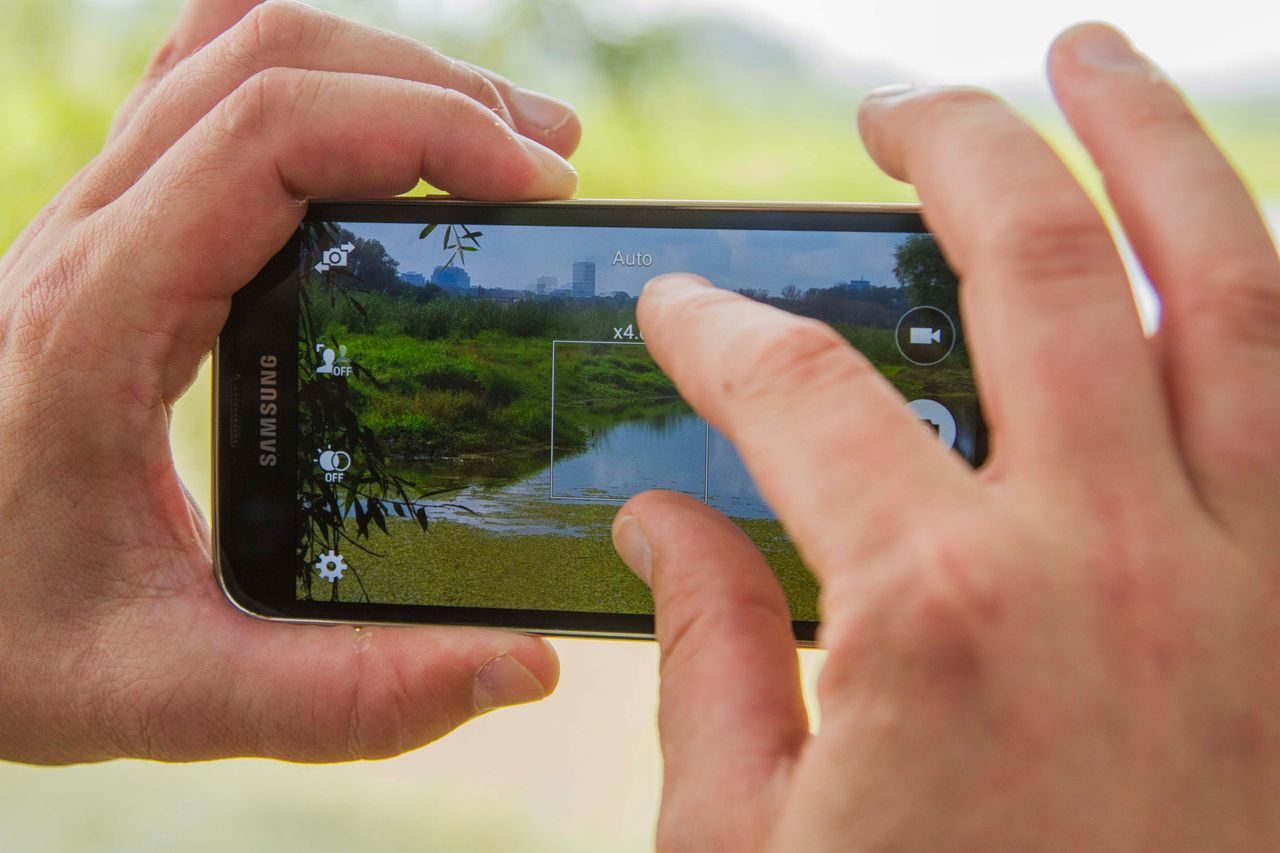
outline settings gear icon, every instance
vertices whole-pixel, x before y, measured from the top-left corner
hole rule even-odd
[[[319,556],[315,566],[321,579],[334,583],[342,578],[347,567],[344,557],[338,554],[332,549],[326,553]]]

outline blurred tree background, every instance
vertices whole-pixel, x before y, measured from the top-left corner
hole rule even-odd
[[[575,162],[582,176],[581,196],[617,197],[908,201],[912,190],[880,174],[862,150],[854,125],[857,103],[870,87],[902,80],[900,68],[853,65],[835,69],[806,52],[805,45],[785,40],[752,22],[692,13],[651,16],[614,14],[613,4],[573,0],[492,0],[479,4],[409,3],[402,0],[319,0],[314,5],[414,36],[448,53],[492,68],[523,84],[566,98],[578,107],[586,132]],[[114,111],[177,12],[177,0],[9,0],[0,39],[0,127],[0,162],[7,201],[0,213],[0,245],[6,245],[50,195],[96,153]],[[1196,103],[1254,188],[1264,198],[1280,196],[1280,93],[1253,89],[1195,97]],[[1040,98],[1024,98],[1019,105],[1094,186],[1083,158],[1049,104]]]
[[[33,769],[0,764],[0,850],[400,849],[477,850],[642,850],[649,846],[660,773],[653,724],[656,655],[651,645],[560,641],[565,677],[556,696],[541,705],[487,716],[422,752],[381,764],[311,769],[250,760],[172,768],[130,762],[73,769]],[[872,86],[902,81],[902,68],[820,61],[804,42],[775,32],[746,15],[716,15],[705,6],[667,2],[651,15],[589,0],[493,0],[452,4],[402,0],[323,0],[315,5],[402,32],[576,104],[586,131],[575,161],[585,197],[908,201],[914,193],[878,172],[858,143],[854,121],[858,99]],[[98,152],[112,116],[177,12],[178,0],[5,0],[0,36],[0,247],[5,247],[55,191]],[[1273,78],[1262,85],[1192,88],[1192,98],[1258,195],[1275,209],[1280,187],[1280,87]],[[184,479],[207,508],[209,490],[209,389],[206,375],[177,409],[172,442]],[[1097,193],[1098,181],[1041,90],[1007,91]],[[806,683],[811,685],[820,657],[803,653]]]

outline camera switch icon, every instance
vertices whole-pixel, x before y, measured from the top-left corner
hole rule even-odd
[[[339,247],[324,250],[321,261],[316,264],[314,268],[320,272],[325,272],[332,268],[344,268],[348,266],[349,253],[356,247],[348,241]]]

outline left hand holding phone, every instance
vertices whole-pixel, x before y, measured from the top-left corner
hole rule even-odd
[[[581,126],[570,107],[405,39],[287,2],[191,0],[118,118],[102,153],[65,186],[0,259],[0,455],[8,467],[0,489],[0,591],[0,759],[62,764],[127,756],[179,761],[251,754],[313,762],[387,756],[422,745],[489,708],[540,699],[554,688],[559,670],[553,650],[540,638],[461,628],[379,629],[355,636],[346,628],[300,628],[245,619],[226,602],[213,581],[208,527],[177,476],[167,438],[171,405],[191,382],[225,320],[232,295],[276,252],[298,225],[309,197],[393,197],[422,180],[476,199],[515,200],[567,197],[576,189],[576,173],[564,159],[577,145]]]

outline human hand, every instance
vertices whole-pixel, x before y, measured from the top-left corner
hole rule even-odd
[[[969,89],[887,91],[864,103],[859,122],[869,152],[889,174],[917,185],[929,224],[959,275],[969,345],[990,430],[990,460],[976,473],[932,440],[881,375],[830,329],[676,275],[651,281],[637,308],[649,348],[695,408],[732,440],[822,584],[821,728],[809,734],[786,605],[761,555],[727,518],[685,497],[654,491],[632,499],[615,519],[614,540],[622,556],[653,588],[662,653],[660,726],[666,769],[658,847],[669,850],[962,850],[1275,849],[1280,846],[1280,607],[1276,599],[1280,566],[1280,259],[1248,192],[1170,84],[1115,31],[1096,23],[1065,32],[1051,51],[1048,68],[1060,106],[1100,169],[1116,213],[1163,300],[1162,326],[1153,340],[1144,338],[1121,259],[1096,208],[1048,146],[998,99]]]
[[[412,189],[421,177],[448,191],[483,200],[571,196],[577,176],[564,159],[578,144],[579,123],[568,106],[401,38],[287,2],[192,0],[123,111],[103,152],[69,183],[0,260],[0,455],[7,471],[0,485],[0,758],[56,764],[128,756],[175,760],[254,754],[309,761],[388,756],[433,740],[487,708],[542,698],[555,686],[559,666],[548,644],[529,636],[458,628],[378,629],[370,631],[276,625],[243,617],[222,597],[213,579],[208,528],[177,477],[168,444],[170,406],[191,382],[226,318],[232,294],[252,278],[297,227],[309,197],[390,196]]]

